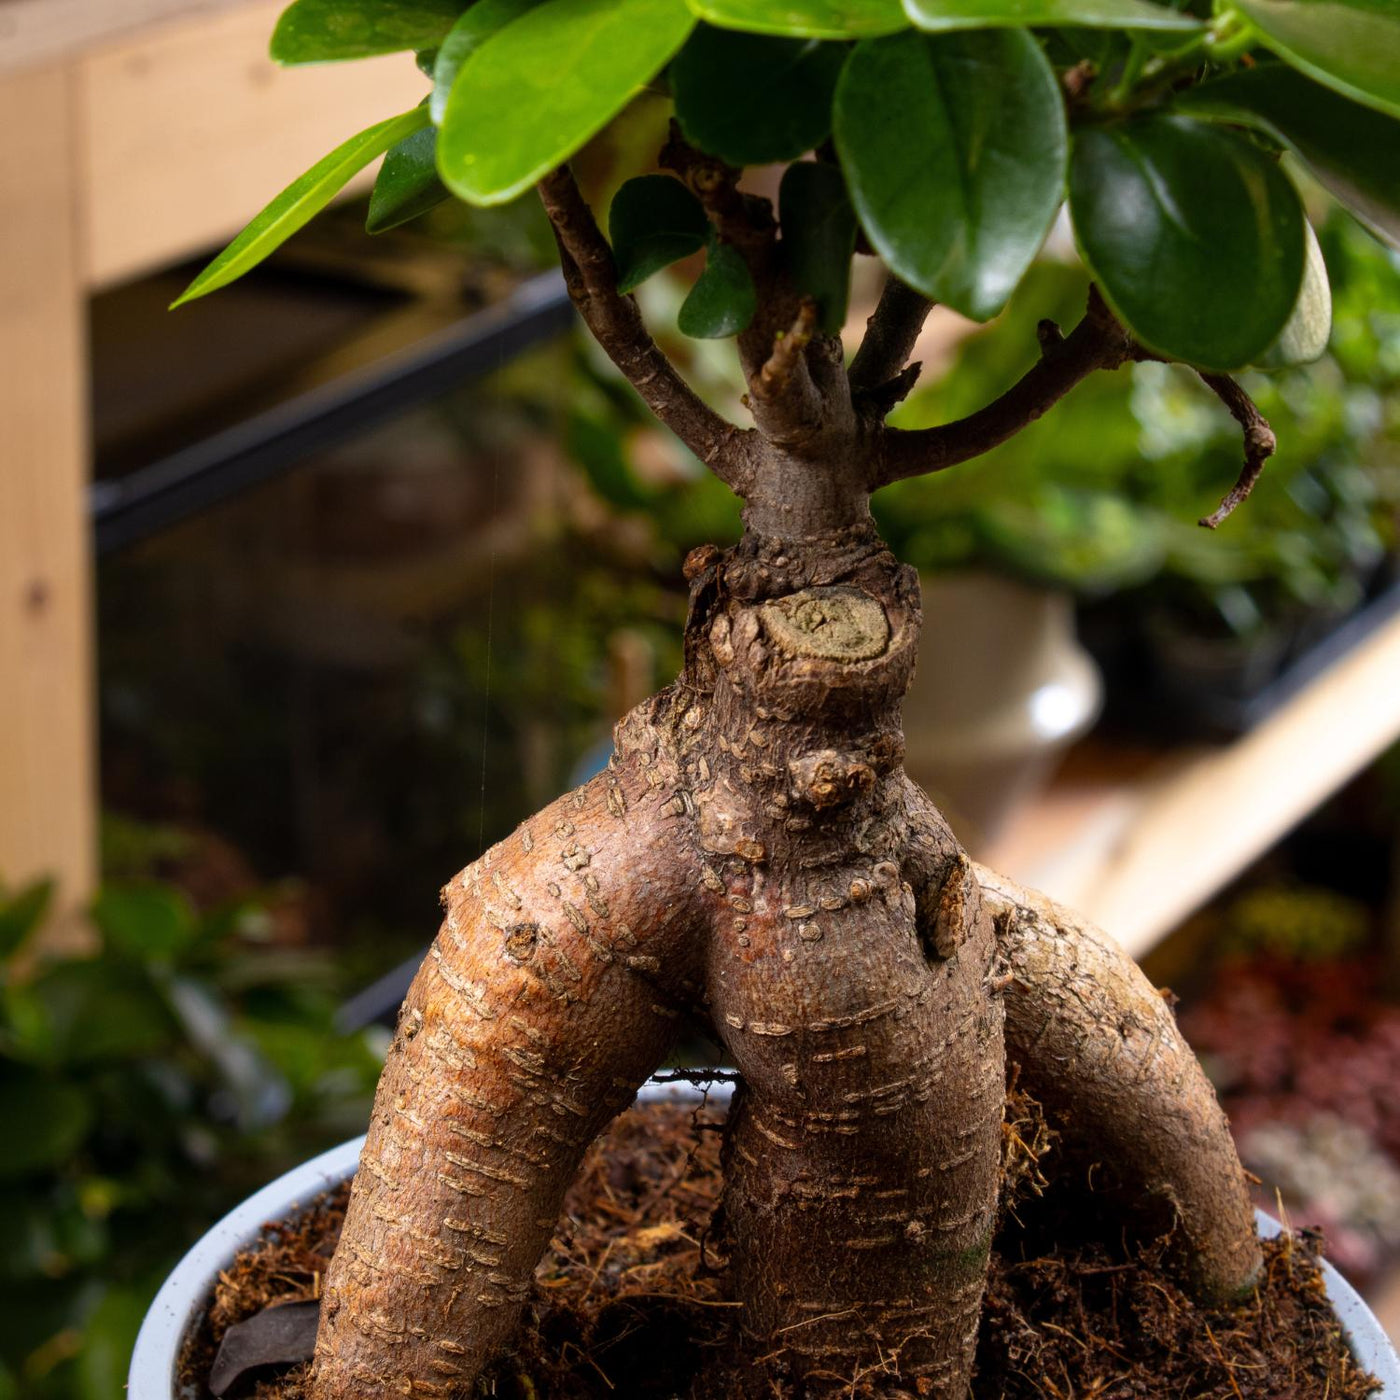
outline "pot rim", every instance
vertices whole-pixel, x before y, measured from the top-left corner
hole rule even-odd
[[[364,1140],[362,1135],[339,1144],[279,1176],[226,1214],[191,1247],[165,1280],[145,1316],[131,1358],[127,1388],[127,1400],[193,1400],[192,1393],[179,1391],[178,1364],[186,1334],[199,1318],[216,1275],[270,1223],[354,1174]],[[1380,1397],[1400,1397],[1400,1359],[1373,1312],[1354,1288],[1325,1260],[1321,1262],[1327,1293],[1358,1362],[1381,1381]],[[678,1101],[696,1103],[703,1092],[691,1081],[651,1079],[638,1090],[637,1102]],[[702,1094],[718,1103],[728,1102],[733,1090],[732,1080],[715,1080]],[[1279,1222],[1262,1211],[1255,1211],[1260,1237],[1271,1238],[1282,1230]]]

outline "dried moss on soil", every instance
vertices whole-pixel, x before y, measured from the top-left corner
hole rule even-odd
[[[537,1277],[531,1303],[513,1348],[481,1383],[479,1394],[511,1400],[665,1400],[677,1397],[748,1396],[798,1400],[774,1370],[728,1372],[737,1318],[704,1232],[719,1195],[719,1112],[678,1105],[653,1105],[624,1114],[588,1155]],[[1358,1400],[1374,1392],[1373,1382],[1353,1364],[1324,1294],[1313,1244],[1297,1238],[1268,1242],[1264,1282],[1252,1300],[1236,1311],[1199,1309],[1160,1273],[1151,1249],[1128,1254],[1091,1241],[1068,1245],[1062,1218],[1029,1228],[1008,1213],[997,1238],[979,1344],[974,1400],[1113,1400],[1189,1397],[1211,1400]],[[272,1304],[315,1298],[343,1219],[345,1187],[317,1199],[299,1217],[267,1227],[262,1241],[220,1276],[205,1327],[186,1349],[181,1372],[201,1393],[219,1340],[226,1328]],[[246,1375],[230,1392],[230,1400],[303,1400],[305,1366]],[[886,1371],[864,1376],[845,1395],[889,1398],[916,1395]],[[1022,1113],[1010,1145],[1036,1140]],[[1025,1198],[1015,1212],[1030,1222],[1042,1202]],[[1053,1233],[1055,1249],[1036,1246]]]

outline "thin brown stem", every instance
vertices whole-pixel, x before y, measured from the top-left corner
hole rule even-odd
[[[853,393],[870,394],[901,374],[908,362],[933,302],[907,286],[892,274],[888,274],[876,309],[867,322],[866,334],[849,367],[849,379]]]
[[[1204,528],[1215,529],[1248,497],[1277,446],[1276,437],[1269,423],[1242,387],[1228,375],[1200,372],[1200,379],[1221,401],[1243,430],[1245,460],[1237,480],[1215,511],[1197,522]]]
[[[1041,358],[1017,383],[986,407],[960,420],[921,430],[884,429],[871,487],[942,470],[988,452],[1032,424],[1094,370],[1119,368],[1124,363],[1150,357],[1112,315],[1095,290],[1091,289],[1086,315],[1066,338],[1050,322],[1040,327]]]
[[[726,483],[740,489],[749,474],[752,433],[732,425],[702,402],[655,343],[646,328],[634,298],[619,292],[611,251],[567,166],[562,166],[538,182],[539,195],[553,227],[570,296],[589,329],[621,373],[629,380],[652,412]]]

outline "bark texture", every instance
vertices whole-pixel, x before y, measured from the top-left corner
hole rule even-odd
[[[509,1335],[584,1148],[635,1093],[666,1051],[693,997],[700,939],[690,892],[699,876],[677,833],[673,775],[639,761],[624,763],[550,806],[456,877],[444,891],[445,922],[406,999],[384,1070],[340,1245],[328,1274],[313,1373],[314,1393],[334,1396],[461,1395]]]
[[[1090,1169],[1090,1182],[1131,1221],[1157,1234],[1172,1236],[1183,1271],[1197,1295],[1218,1303],[1248,1293],[1262,1262],[1246,1180],[1215,1093],[1179,1030],[1168,1002],[1110,937],[1071,911],[980,866],[977,875],[998,927],[997,944],[1006,965],[1005,1003],[1008,1055],[1021,1069],[1020,1083],[1044,1106],[1070,1152]]]

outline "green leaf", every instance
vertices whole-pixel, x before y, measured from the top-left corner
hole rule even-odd
[[[845,321],[856,235],[856,219],[840,171],[830,164],[801,161],[788,167],[780,184],[779,202],[782,236],[780,245],[795,287],[816,301],[820,328],[829,335],[839,333]]]
[[[1054,73],[1035,39],[1022,30],[1002,29],[932,35],[910,33],[861,43],[852,53],[837,88],[834,134],[851,195],[865,231],[893,273],[919,291],[979,321],[999,312],[1039,249],[1063,197],[1067,142],[1064,108]]]
[[[15,1178],[63,1164],[79,1149],[91,1124],[91,1113],[84,1095],[72,1085],[22,1067],[11,1066],[0,1079],[0,1131],[6,1147],[0,1154],[0,1178]]]
[[[172,305],[172,309],[232,283],[262,261],[330,202],[346,183],[375,158],[429,123],[428,108],[420,106],[405,114],[379,122],[343,143],[285,189],[199,274]]]
[[[844,48],[814,40],[745,34],[701,25],[670,65],[669,76],[678,120],[686,138],[696,147],[737,167],[791,160],[818,146],[830,134],[832,96],[846,56]]]
[[[1325,85],[1360,102],[1400,117],[1400,7],[1395,0],[1234,0],[1238,8],[1254,23],[1267,45],[1297,67]]]
[[[31,934],[36,931],[51,903],[55,887],[53,880],[41,880],[27,886],[11,896],[0,890],[0,959],[7,959],[17,952]]]
[[[1275,160],[1244,137],[1180,117],[1156,116],[1123,125],[1087,128],[1076,134],[1070,176],[1071,210],[1080,247],[1109,304],[1149,348],[1207,369],[1230,370],[1256,361],[1279,337],[1297,302],[1305,259],[1304,221],[1297,194]]]
[[[729,244],[712,241],[705,268],[681,306],[678,316],[678,328],[689,337],[704,339],[724,338],[740,333],[750,324],[757,307],[756,289],[741,254]]]
[[[432,74],[434,85],[430,100],[430,111],[433,124],[441,127],[452,87],[462,66],[487,38],[538,5],[543,0],[478,0],[456,22],[439,49]]]
[[[609,214],[609,231],[620,291],[627,294],[659,270],[704,248],[711,228],[700,202],[681,181],[664,175],[647,175],[627,181],[614,197]]]
[[[1281,63],[1271,63],[1240,71],[1181,93],[1173,103],[1175,109],[1190,115],[1257,127],[1297,151],[1322,184],[1344,205],[1379,236],[1400,247],[1400,122],[1339,96]]]
[[[1269,369],[1290,367],[1314,362],[1325,352],[1330,338],[1332,319],[1332,301],[1327,269],[1320,245],[1311,225],[1305,221],[1306,253],[1303,279],[1293,311],[1278,339],[1255,363],[1260,367]]]
[[[366,222],[366,231],[371,234],[378,234],[408,222],[450,198],[450,193],[438,177],[436,165],[437,131],[429,126],[405,138],[387,152],[372,192]]]
[[[93,903],[92,916],[108,947],[138,961],[172,958],[190,946],[198,936],[199,926],[193,907],[181,891],[161,884],[144,887],[109,887],[102,890]]]
[[[11,1010],[25,1057],[52,1065],[59,1065],[148,1056],[168,1049],[173,1030],[172,1018],[144,970],[110,957],[58,963],[30,983],[12,991]]]
[[[764,34],[823,39],[848,39],[880,36],[906,28],[908,24],[899,0],[689,0],[692,9],[703,19],[717,26]]]
[[[468,0],[295,0],[280,16],[271,41],[271,57],[280,63],[289,64],[353,59],[406,50],[423,50],[435,46],[443,39]]]
[[[132,1351],[150,1300],[148,1296],[129,1288],[111,1287],[84,1321],[82,1346],[77,1365],[77,1400],[107,1400],[124,1393]]]
[[[1195,31],[1204,28],[1194,17],[1145,0],[903,0],[905,12],[917,28],[932,32],[969,28],[1042,26],[1047,27],[1084,27],[1134,30]]]
[[[570,156],[610,121],[677,51],[694,25],[683,0],[548,0],[493,34],[463,65],[445,108],[439,147],[439,170],[448,186],[463,199],[482,206],[507,202]]]

